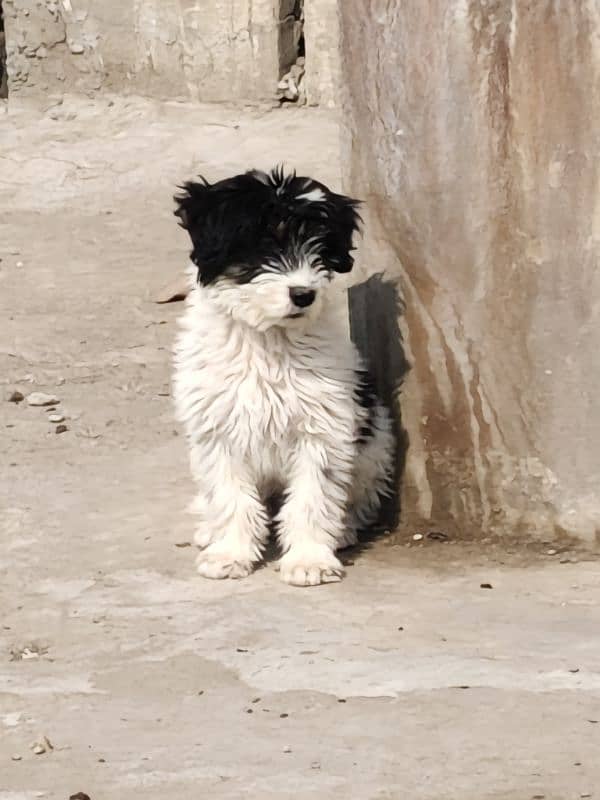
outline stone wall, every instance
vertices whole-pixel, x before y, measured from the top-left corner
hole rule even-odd
[[[549,539],[564,532],[594,542],[600,532],[600,13],[595,3],[512,0],[404,0],[344,0],[341,9],[347,189],[366,199],[371,232],[362,253],[365,275],[384,266],[399,283],[406,308],[401,323],[410,370],[403,389],[402,412],[410,443],[402,493],[405,524],[424,525],[468,533],[526,533]],[[393,346],[399,350],[396,315],[388,315],[365,343],[376,361]],[[354,296],[353,315],[357,324],[379,315],[380,288]]]
[[[8,43],[8,63],[12,89],[86,91],[99,89],[138,92],[155,96],[208,101],[239,100],[259,100],[273,97],[279,75],[278,35],[279,29],[278,3],[274,0],[183,0],[104,0],[100,3],[92,0],[4,0]]]
[[[293,61],[293,49],[299,38],[299,0],[101,0],[3,0],[7,32],[10,91],[42,95],[54,92],[126,91],[164,98],[192,99],[204,101],[261,101],[275,99],[278,80]],[[311,29],[319,43],[314,49],[315,64],[307,78],[313,102],[319,102],[323,91],[328,102],[332,92],[327,85],[334,75],[328,64],[333,58],[323,57],[319,50],[324,43],[321,20],[332,17],[333,0],[307,0]],[[328,49],[337,54],[337,38],[325,41]]]

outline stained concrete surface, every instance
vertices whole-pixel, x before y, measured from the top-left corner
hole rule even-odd
[[[185,448],[172,420],[169,392],[169,351],[180,306],[156,306],[151,297],[184,263],[188,244],[171,217],[173,184],[203,169],[212,178],[239,168],[293,158],[299,168],[337,184],[337,125],[320,111],[251,112],[107,98],[90,104],[53,103],[41,117],[22,108],[3,118],[0,169],[0,379],[2,383],[2,535],[0,601],[0,800],[65,799],[82,790],[94,800],[182,798],[355,798],[359,800],[565,800],[598,795],[600,730],[600,590],[597,564],[583,551],[482,541],[413,543],[408,530],[353,555],[345,582],[306,591],[283,586],[271,564],[243,582],[212,583],[195,576],[190,541],[192,520],[182,512],[191,492]],[[69,431],[56,435],[45,410],[4,400],[14,389],[57,393]],[[46,735],[55,749],[36,756],[29,747]]]

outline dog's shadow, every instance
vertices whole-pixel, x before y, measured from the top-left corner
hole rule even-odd
[[[405,355],[399,322],[404,310],[396,285],[379,275],[374,275],[368,281],[349,289],[349,309],[351,337],[368,364],[380,397],[391,411],[396,441],[396,447],[393,484],[394,490],[390,497],[384,498],[378,521],[368,529],[360,532],[358,545],[343,552],[343,557],[351,560],[372,545],[376,540],[397,528],[400,517],[400,493],[409,442],[407,433],[402,424],[400,402],[400,392],[403,381],[410,367]]]
[[[393,481],[394,493],[389,497],[384,498],[378,521],[368,528],[359,532],[359,543],[342,551],[340,555],[342,562],[347,565],[379,539],[397,528],[400,516],[400,491],[404,470],[408,445],[408,436],[402,424],[399,397],[402,382],[409,368],[404,352],[399,322],[404,309],[395,285],[383,279],[381,275],[376,275],[349,290],[350,327],[352,338],[368,364],[380,397],[391,411],[397,445],[396,449]],[[264,558],[265,563],[277,561],[281,556],[275,535],[275,520],[283,499],[279,496],[269,498],[267,506],[271,523],[271,534]]]

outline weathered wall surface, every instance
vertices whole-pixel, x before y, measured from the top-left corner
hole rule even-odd
[[[280,21],[280,3],[276,0],[109,0],[3,0],[8,42],[8,66],[11,91],[25,90],[30,92],[111,90],[137,92],[162,97],[199,99],[203,101],[258,100],[274,97],[280,69],[279,48],[280,22],[286,27],[286,15]]]
[[[373,222],[369,253],[375,239],[386,246],[378,263],[362,261],[369,272],[384,266],[399,280],[406,305],[404,325],[406,351],[412,367],[403,391],[402,412],[410,443],[403,495],[404,515],[408,523],[421,520],[473,532],[527,532],[545,538],[564,531],[594,541],[600,532],[600,149],[600,9],[597,4],[565,0],[406,0],[400,4],[376,0],[345,0],[341,5],[344,100],[348,133],[346,155],[348,188],[367,199]],[[378,313],[372,299],[355,298],[354,317]],[[376,358],[396,320],[369,345]]]
[[[295,61],[302,28],[303,5],[301,0],[95,0],[3,0],[8,42],[8,66],[11,91],[43,95],[49,92],[87,92],[101,90],[135,92],[162,98],[194,99],[209,102],[274,100],[279,79]],[[306,0],[306,25],[312,55],[305,69],[308,103],[333,106],[339,75],[337,0]]]

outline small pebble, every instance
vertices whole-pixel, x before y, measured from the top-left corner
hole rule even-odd
[[[89,796],[83,792],[79,792],[69,797],[69,800],[91,800]]]
[[[480,588],[485,589],[492,589],[493,587],[491,583],[481,583],[480,586]]]
[[[312,761],[314,762],[311,762],[311,769],[317,770],[322,768],[320,762],[316,761]]]
[[[8,401],[14,403],[19,403],[23,401],[24,399],[24,394],[17,390],[11,392],[8,398]]]
[[[283,752],[286,753],[291,753],[292,751],[292,750],[291,746],[287,745],[283,747]]]
[[[546,554],[552,556],[557,554],[557,550],[555,549],[549,549]]]
[[[423,539],[423,534],[422,534],[416,533],[418,534],[414,534],[412,538],[415,541],[419,541]]]
[[[16,267],[21,268],[24,266],[23,262],[21,261],[17,261],[16,263]]]
[[[68,427],[67,426],[63,424],[59,424],[55,429],[55,433],[57,434],[61,434],[68,431]]]
[[[63,422],[65,418],[62,414],[49,414],[48,417],[49,422],[56,424],[59,423]]]
[[[13,754],[11,758],[12,758],[13,761],[20,761],[22,760],[22,756],[18,754]]]
[[[45,392],[33,392],[26,397],[29,406],[48,406],[57,404],[61,401],[56,396],[44,393]]]
[[[28,660],[35,659],[39,658],[40,653],[27,647],[26,647],[21,651],[20,656],[22,660]]]
[[[34,754],[39,755],[46,753],[46,749],[42,744],[38,743],[34,743],[31,748]]]

